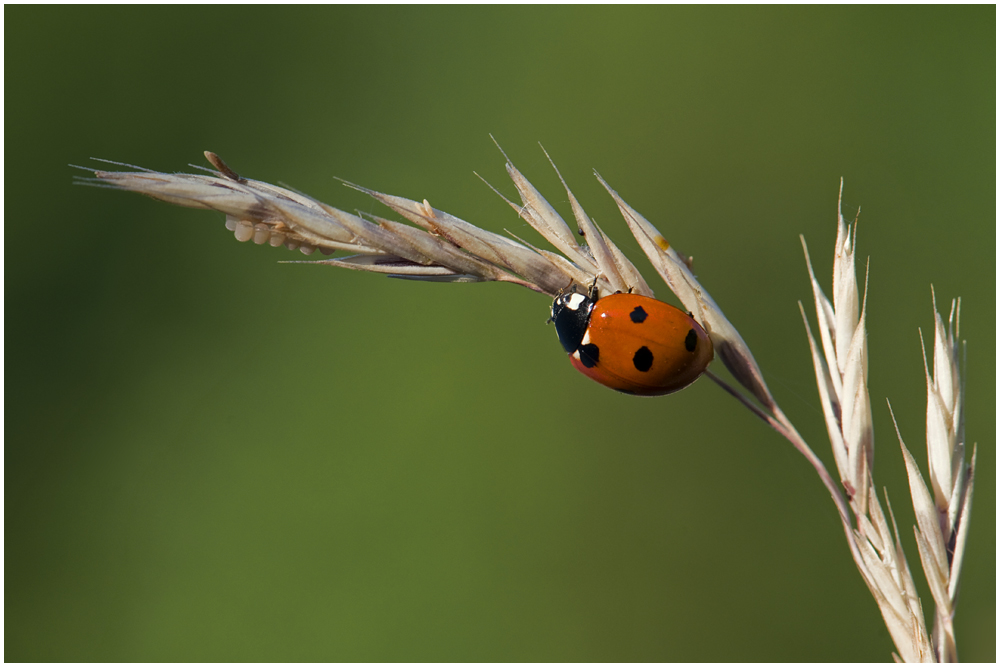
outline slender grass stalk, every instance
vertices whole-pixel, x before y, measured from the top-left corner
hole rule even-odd
[[[804,239],[803,246],[815,304],[820,342],[815,339],[804,307],[800,304],[838,477],[834,479],[775,401],[747,344],[692,272],[690,259],[679,254],[653,225],[627,203],[595,172],[598,179],[615,201],[633,235],[663,281],[710,336],[718,357],[745,393],[708,370],[706,375],[792,444],[813,467],[835,504],[853,560],[877,603],[897,649],[896,659],[907,662],[958,660],[953,620],[972,497],[976,452],[966,464],[964,438],[964,386],[959,369],[959,301],[953,302],[947,328],[935,307],[935,336],[932,366],[924,359],[928,401],[926,425],[930,488],[900,436],[917,521],[914,530],[921,562],[935,602],[933,634],[929,632],[886,493],[887,520],[873,482],[874,432],[867,378],[866,300],[859,293],[855,270],[856,225],[846,225],[839,205],[833,268],[833,301],[828,300],[816,278]],[[574,231],[506,156],[506,168],[522,202],[505,201],[558,252],[492,233],[429,205],[346,183],[386,205],[412,224],[342,211],[297,192],[242,177],[211,152],[204,153],[213,168],[205,174],[167,174],[121,164],[133,171],[92,170],[94,177],[79,179],[86,184],[137,192],[180,206],[218,210],[225,215],[226,226],[239,241],[286,247],[307,254],[346,251],[348,255],[308,263],[379,273],[399,278],[439,282],[510,282],[553,297],[569,288],[595,288],[600,296],[627,291],[651,297],[655,294],[633,264],[587,214],[559,174],[573,212],[575,226],[587,243],[580,244]]]

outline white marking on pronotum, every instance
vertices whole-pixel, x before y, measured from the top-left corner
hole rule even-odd
[[[581,341],[581,346],[586,345],[590,343],[589,330],[585,332],[583,337]]]
[[[586,299],[585,295],[579,293],[575,293],[570,295],[566,299],[565,304],[568,309],[576,311],[582,304]]]

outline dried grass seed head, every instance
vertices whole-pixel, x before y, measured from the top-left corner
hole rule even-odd
[[[807,332],[813,354],[813,362],[834,458],[856,516],[867,515],[869,479],[874,463],[873,421],[867,384],[868,364],[865,312],[866,299],[861,299],[862,307],[858,313],[859,298],[855,271],[856,219],[853,228],[845,223],[841,210],[843,186],[842,180],[838,200],[837,229],[833,267],[833,303],[829,301],[815,276],[805,239],[801,238],[813,293],[824,357],[819,357],[816,344],[806,321]]]

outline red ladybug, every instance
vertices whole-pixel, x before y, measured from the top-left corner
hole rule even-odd
[[[569,354],[571,362],[580,372],[608,387],[625,393],[649,396],[668,394],[683,389],[699,377],[714,357],[713,346],[707,333],[693,318],[676,307],[649,297],[620,293],[598,299],[593,289],[589,295],[573,292],[559,295],[552,304],[551,314],[560,342]]]

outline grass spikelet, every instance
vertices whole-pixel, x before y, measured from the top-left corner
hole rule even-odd
[[[859,315],[854,253],[857,225],[845,225],[838,200],[838,225],[833,274],[833,303],[827,299],[815,276],[804,238],[802,241],[816,308],[822,342],[822,357],[803,308],[802,312],[834,457],[857,524],[855,534],[862,558],[855,561],[878,604],[902,661],[958,661],[953,625],[955,594],[968,522],[974,465],[964,461],[963,390],[958,368],[958,301],[953,302],[947,330],[934,302],[935,325],[934,370],[933,378],[923,355],[928,397],[926,431],[932,493],[893,421],[904,457],[917,524],[914,529],[921,565],[935,601],[935,624],[932,636],[927,633],[922,610],[893,520],[895,536],[891,538],[873,484],[874,438],[870,400],[867,387],[866,299],[862,299]]]

